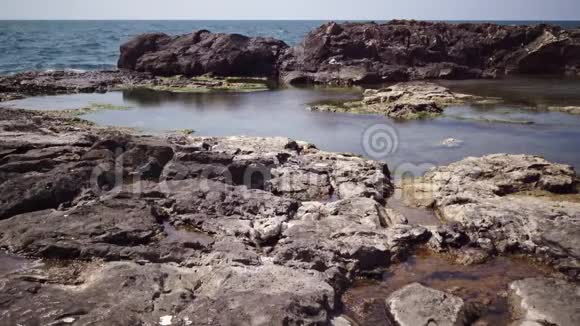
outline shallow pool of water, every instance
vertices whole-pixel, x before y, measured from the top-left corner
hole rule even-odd
[[[499,257],[481,265],[465,266],[453,264],[449,258],[439,255],[430,253],[425,250],[420,250],[417,255],[400,264],[392,266],[383,276],[383,281],[365,280],[357,281],[353,287],[342,297],[344,313],[357,322],[359,326],[371,325],[375,326],[390,325],[385,308],[385,301],[392,293],[409,284],[417,282],[423,285],[439,290],[448,292],[460,297],[466,301],[481,304],[488,308],[480,319],[490,325],[507,325],[510,318],[510,314],[507,299],[507,291],[509,283],[525,278],[550,275],[551,271],[544,267],[538,266],[520,258]]]
[[[443,116],[429,120],[397,122],[382,116],[338,113],[311,112],[305,109],[309,103],[325,100],[357,98],[361,90],[354,89],[302,88],[287,88],[264,92],[239,94],[229,93],[189,94],[136,90],[98,94],[86,94],[38,97],[3,103],[1,106],[38,109],[64,109],[79,108],[92,103],[131,107],[125,110],[104,110],[88,114],[83,118],[105,125],[136,127],[147,132],[158,133],[187,129],[194,129],[196,135],[213,136],[245,135],[252,136],[284,136],[313,143],[323,150],[343,152],[351,152],[387,162],[396,175],[404,173],[421,174],[432,166],[446,164],[471,156],[477,156],[494,153],[523,153],[541,155],[552,161],[567,163],[580,168],[580,116],[556,112],[541,112],[525,109],[517,105],[499,105],[482,107],[470,106],[459,106],[448,108]],[[566,86],[566,97],[570,103],[580,102],[580,88],[578,83]],[[441,141],[452,137],[462,141],[461,145],[453,148],[442,146]],[[496,83],[484,89],[494,95],[501,95],[501,84]],[[384,142],[373,142],[373,136],[382,136]],[[544,88],[540,85],[526,91],[533,92]],[[572,95],[574,87],[578,87],[577,99]],[[485,85],[488,81],[476,81]]]

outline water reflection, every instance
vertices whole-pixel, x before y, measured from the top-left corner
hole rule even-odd
[[[153,108],[174,103],[193,106],[201,110],[205,108],[211,109],[212,107],[217,105],[231,109],[240,104],[241,98],[233,93],[204,93],[194,94],[186,93],[164,92],[147,89],[122,90],[122,96],[124,103],[142,108]]]
[[[534,106],[538,105],[542,106],[557,105],[576,106],[580,105],[580,79],[576,78],[562,78],[548,76],[544,77],[537,77],[532,79],[515,77],[502,80],[477,80],[455,81],[439,81],[443,85],[451,88],[454,90],[470,94],[474,94],[483,96],[500,97],[507,99],[510,103]]]

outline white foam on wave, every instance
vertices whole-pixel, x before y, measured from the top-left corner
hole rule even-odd
[[[87,72],[87,70],[81,69],[66,68],[64,69],[45,69],[44,72],[50,73],[58,71],[63,71],[75,73],[79,73],[78,74]]]

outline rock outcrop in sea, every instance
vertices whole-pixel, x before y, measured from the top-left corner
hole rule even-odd
[[[478,104],[488,104],[501,102],[501,99],[495,98],[488,98],[453,92],[447,88],[434,83],[426,82],[408,82],[404,83],[400,83],[379,89],[368,89],[364,91],[362,100],[358,101],[350,101],[342,103],[326,104],[314,104],[308,108],[313,111],[379,114],[395,119],[407,120],[434,117],[443,113],[445,107],[467,103]]]
[[[189,76],[197,76],[207,74],[222,76],[258,76],[271,77],[276,75],[277,60],[280,55],[288,46],[284,42],[271,38],[256,37],[252,38],[237,34],[211,33],[205,30],[201,30],[185,35],[174,37],[160,33],[140,35],[121,46],[121,53],[118,63],[119,68],[151,73],[162,76],[184,75]]]
[[[291,47],[280,41],[269,38],[250,38],[234,34],[214,34],[207,31],[197,31],[186,35],[174,37],[163,34],[144,34],[122,45],[118,68],[155,73],[159,75],[175,75],[182,74],[192,76],[205,74],[276,77],[285,83],[360,84],[431,79],[454,79],[491,78],[517,74],[539,74],[578,75],[580,71],[580,30],[542,24],[530,26],[510,26],[491,24],[453,24],[449,23],[394,20],[386,23],[328,23],[309,33],[301,44]]]

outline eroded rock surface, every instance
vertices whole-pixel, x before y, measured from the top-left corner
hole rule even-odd
[[[545,278],[532,278],[513,282],[510,286],[510,298],[515,322],[511,325],[525,325],[536,326],[545,325],[568,326],[578,325],[580,322],[580,287],[576,284],[572,284],[562,280]]]
[[[578,279],[580,268],[580,205],[577,200],[580,195],[578,189],[578,179],[572,167],[549,162],[539,157],[527,155],[496,154],[477,158],[469,158],[428,172],[420,181],[411,183],[406,186],[412,199],[416,204],[433,207],[444,221],[460,224],[459,232],[466,232],[472,244],[493,252],[508,253],[512,252],[527,253],[535,257],[544,259],[574,279]],[[443,230],[443,234],[453,234]]]
[[[426,287],[418,283],[412,283],[395,292],[386,299],[386,308],[396,325],[404,326],[427,325],[450,326],[470,325],[477,318],[478,310],[475,306],[465,303],[464,300],[454,295]]]
[[[0,279],[0,324],[150,324],[197,325],[270,324],[309,325],[328,324],[340,312],[337,301],[356,276],[386,266],[407,254],[415,245],[426,242],[430,232],[424,227],[400,225],[401,217],[384,205],[393,190],[387,165],[351,155],[322,152],[312,145],[283,138],[228,137],[224,138],[182,136],[155,137],[131,134],[91,125],[86,122],[51,113],[2,109],[0,152],[0,250],[39,261],[6,272]]]
[[[481,104],[496,103],[501,100],[494,98],[486,98],[470,95],[451,92],[448,88],[433,83],[423,82],[410,82],[397,84],[378,90],[369,89],[364,92],[362,101],[347,102],[339,105],[327,104],[311,105],[309,109],[315,111],[360,113],[381,114],[396,119],[415,119],[433,117],[443,113],[443,109],[448,106],[469,103]]]

